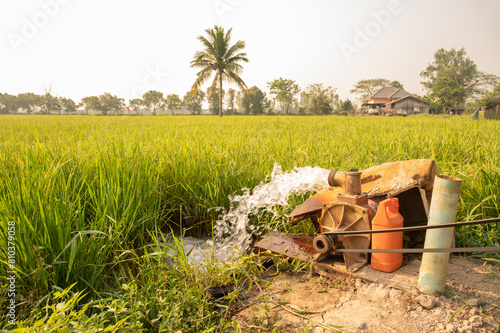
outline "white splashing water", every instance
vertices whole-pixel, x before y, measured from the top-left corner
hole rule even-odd
[[[251,215],[256,215],[263,209],[276,216],[280,214],[275,210],[277,206],[287,206],[289,197],[311,191],[315,191],[328,186],[328,176],[329,170],[318,167],[296,167],[291,171],[283,171],[280,165],[276,163],[271,174],[271,180],[268,182],[268,177],[251,191],[247,188],[242,188],[243,194],[230,196],[230,210],[219,216],[215,224],[213,239],[206,241],[189,237],[183,237],[182,242],[184,253],[189,254],[188,259],[193,263],[201,264],[214,254],[223,261],[229,262],[250,248],[253,234],[257,232],[256,227],[250,224]],[[175,254],[171,248],[167,253]],[[225,210],[219,207],[213,209]],[[168,240],[167,244],[173,245]]]
[[[249,224],[250,216],[258,214],[263,209],[275,215],[279,214],[274,209],[276,205],[283,206],[287,206],[290,195],[298,195],[310,191],[314,191],[324,187],[328,186],[328,176],[329,170],[318,167],[296,167],[291,171],[287,172],[283,172],[281,166],[276,163],[273,168],[270,181],[262,182],[251,191],[246,188],[242,189],[244,192],[240,195],[229,196],[230,202],[230,209],[217,220],[214,229],[214,237],[212,243],[209,242],[213,247],[217,257],[224,261],[229,261],[239,253],[246,251],[251,244],[252,238],[252,234],[256,231],[255,227]],[[242,252],[236,252],[237,249]]]

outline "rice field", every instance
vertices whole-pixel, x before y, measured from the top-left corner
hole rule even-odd
[[[391,161],[426,158],[436,160],[440,173],[463,179],[457,221],[500,216],[500,122],[459,117],[429,116],[400,118],[370,117],[307,117],[229,116],[221,118],[206,116],[116,117],[84,116],[1,116],[0,122],[0,219],[2,224],[0,242],[1,327],[6,324],[8,257],[7,245],[9,221],[15,221],[16,279],[19,325],[26,327],[60,314],[61,307],[54,307],[58,300],[67,299],[61,311],[74,311],[98,327],[115,327],[110,331],[131,330],[164,331],[178,330],[199,332],[213,328],[218,332],[231,322],[203,297],[202,290],[191,286],[208,286],[219,279],[235,278],[243,273],[232,266],[222,270],[215,266],[203,276],[195,274],[182,259],[179,265],[163,265],[153,259],[155,233],[158,229],[181,231],[197,236],[210,233],[217,211],[209,208],[229,206],[228,194],[240,193],[243,187],[252,188],[268,176],[276,162],[289,171],[295,166],[319,166],[329,169],[365,168]],[[466,227],[457,233],[457,246],[499,246],[500,240],[499,225],[484,227]],[[69,316],[55,316],[65,323],[70,323]],[[106,306],[123,310],[107,314]],[[242,258],[255,264],[255,258]]]

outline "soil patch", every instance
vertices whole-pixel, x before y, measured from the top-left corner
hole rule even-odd
[[[234,310],[238,322],[249,332],[382,332],[498,332],[500,325],[500,279],[486,279],[492,274],[488,269],[498,269],[498,267],[478,259],[459,257],[451,257],[447,279],[446,295],[434,296],[421,294],[416,288],[420,263],[419,259],[407,260],[400,270],[389,274],[375,271],[368,267],[355,274],[326,274],[284,273],[271,276],[267,284],[254,289],[246,297]]]

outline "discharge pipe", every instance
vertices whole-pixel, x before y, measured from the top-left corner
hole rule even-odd
[[[362,172],[357,169],[351,169],[347,172],[344,172],[336,170],[332,170],[329,174],[328,179],[329,185],[334,186],[340,186],[342,189],[344,194],[354,196],[362,194],[361,187],[361,176]]]
[[[436,175],[434,183],[429,216],[428,225],[436,225],[455,222],[457,211],[462,179],[441,175]],[[431,294],[442,293],[444,292],[450,252],[441,252],[439,253],[429,252],[423,254],[418,283],[418,288],[422,293]],[[454,237],[454,228],[427,229],[424,248],[451,248]]]

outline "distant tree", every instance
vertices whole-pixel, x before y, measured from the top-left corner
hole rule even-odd
[[[500,84],[499,84],[491,91],[485,94],[480,100],[480,104],[486,108],[487,109],[489,109],[495,107],[495,106],[500,104]]]
[[[403,85],[398,81],[392,81],[390,85],[395,88],[400,89],[404,89]]]
[[[135,111],[137,115],[139,115],[140,109],[143,105],[143,100],[139,98],[136,98],[129,101],[129,103],[130,107]]]
[[[219,92],[219,89],[214,87],[215,86],[209,86],[207,90],[207,100],[209,104],[209,112],[214,115],[217,115],[220,110],[219,111],[220,103],[220,98],[224,99],[225,92],[223,89],[222,92]]]
[[[446,105],[455,103],[464,104],[466,100],[484,92],[497,84],[499,80],[497,76],[479,71],[476,64],[468,57],[464,48],[457,50],[452,47],[449,51],[442,48],[434,52],[434,61],[428,64],[427,68],[420,73],[421,77],[425,80],[420,83],[435,97],[437,97],[444,101]]]
[[[236,92],[234,89],[230,88],[227,92],[227,95],[226,99],[227,105],[230,111],[230,114],[234,114],[235,110],[234,108],[235,104]]]
[[[349,92],[360,95],[359,100],[362,101],[376,93],[380,89],[387,86],[391,86],[391,81],[386,79],[378,78],[376,79],[365,79],[357,82],[353,89]],[[398,81],[393,81],[396,82]]]
[[[307,103],[306,107],[309,113],[316,114],[324,114],[322,115],[331,114],[332,110],[331,104],[333,100],[333,95],[336,90],[330,86],[323,87],[323,84],[310,84],[306,89],[306,94],[302,96],[307,98],[308,103]]]
[[[182,101],[177,94],[168,94],[166,98],[166,105],[167,109],[171,111],[174,116],[175,112],[181,108]]]
[[[17,96],[17,100],[19,108],[26,110],[27,113],[30,114],[36,109],[40,107],[41,105],[41,96],[33,93],[22,93]]]
[[[270,94],[274,96],[277,101],[281,103],[284,108],[286,114],[288,114],[290,106],[291,106],[294,96],[298,94],[300,91],[299,85],[295,83],[295,81],[288,79],[284,79],[280,78],[267,83],[270,90]]]
[[[250,103],[250,112],[255,115],[259,115],[264,113],[264,104],[266,99],[266,95],[259,88],[255,86],[254,86],[247,90],[247,98],[249,99]]]
[[[341,110],[344,111],[351,112],[356,109],[350,100],[351,99],[348,99],[342,103],[341,106]]]
[[[194,91],[190,90],[184,95],[183,100],[183,105],[190,111],[192,115],[199,114],[201,114],[202,108],[202,102],[204,101],[205,97],[205,93],[202,91],[192,92]]]
[[[265,109],[269,109],[271,107],[265,93],[261,91],[258,87],[254,86],[244,91],[238,93],[236,98],[236,102],[241,113],[246,114],[250,114],[259,115],[263,114]]]
[[[5,114],[12,113],[12,114],[17,112],[17,110],[19,107],[18,103],[17,98],[16,96],[5,93],[0,93],[0,113]]]
[[[338,94],[334,94],[332,100],[332,107],[334,111],[341,110],[342,100],[340,99]]]
[[[95,96],[90,96],[82,98],[81,103],[82,104],[85,110],[87,115],[88,115],[90,110],[96,111],[100,111],[100,106],[99,97]]]
[[[164,97],[162,92],[154,91],[155,90],[150,90],[142,95],[142,99],[144,103],[144,107],[145,106],[149,108],[153,111],[153,115],[156,115],[156,111],[164,106],[164,101],[165,103]]]
[[[266,97],[264,100],[263,105],[264,113],[265,113],[267,109],[267,113],[270,115],[274,114],[275,103],[275,99],[274,98],[272,99]],[[296,103],[296,100],[295,101]]]
[[[438,98],[437,97],[433,97],[430,93],[428,93],[422,98],[425,102],[426,100],[429,104],[429,113],[436,114],[441,113],[443,109],[443,105],[442,101]]]
[[[301,115],[302,115],[306,114],[309,110],[310,101],[310,97],[308,93],[305,91],[304,91],[300,92],[299,113]]]
[[[239,113],[247,115],[250,114],[251,110],[251,105],[250,100],[247,95],[245,91],[238,91],[236,95],[236,102],[237,108]]]
[[[74,101],[72,99],[60,97],[58,100],[60,106],[60,110],[61,110],[66,113],[76,112],[76,105]]]
[[[121,110],[123,108],[124,104],[123,99],[121,99],[109,93],[105,93],[99,96],[99,109],[102,113],[103,115],[107,115],[109,111],[113,111],[117,112]]]
[[[450,108],[454,106],[461,105],[465,102],[467,92],[465,88],[458,85],[458,83],[454,80],[452,71],[443,71],[436,77],[430,96],[432,98],[438,98],[441,102],[441,106],[446,108]]]
[[[232,28],[225,33],[224,29],[215,25],[214,28],[205,30],[209,39],[199,35],[198,40],[204,45],[205,49],[195,53],[194,59],[191,63],[191,67],[202,69],[197,73],[197,77],[191,89],[196,92],[205,81],[209,79],[214,71],[215,75],[212,85],[214,91],[218,82],[219,102],[219,117],[222,117],[223,105],[223,89],[222,84],[223,80],[236,83],[240,89],[246,89],[246,85],[240,76],[242,72],[242,66],[238,63],[243,62],[247,62],[246,53],[238,53],[245,48],[245,42],[240,40],[233,45],[230,44]]]
[[[41,96],[40,103],[41,108],[43,113],[48,114],[50,114],[52,110],[53,111],[60,113],[61,113],[61,106],[58,99],[50,94],[51,93],[45,93],[45,94]]]

